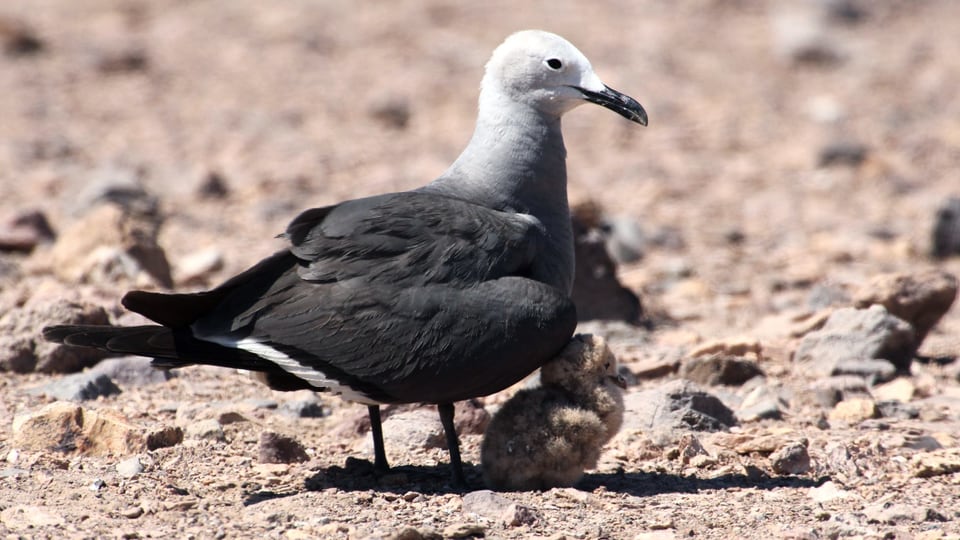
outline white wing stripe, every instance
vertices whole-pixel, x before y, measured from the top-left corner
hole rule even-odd
[[[351,388],[342,384],[336,380],[328,377],[320,370],[301,364],[286,354],[266,344],[251,338],[244,338],[240,340],[234,340],[220,336],[210,336],[201,338],[226,347],[244,350],[275,364],[288,373],[306,381],[318,389],[327,389],[347,400],[367,404],[377,404],[380,403]]]

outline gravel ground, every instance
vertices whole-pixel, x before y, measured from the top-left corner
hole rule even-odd
[[[119,296],[132,286],[200,290],[240,271],[281,246],[273,237],[298,210],[354,197],[416,187],[440,173],[470,137],[482,64],[505,35],[522,28],[543,28],[562,34],[584,51],[606,83],[637,98],[651,114],[648,129],[586,106],[564,119],[572,201],[594,201],[609,216],[631,218],[643,230],[643,259],[618,266],[619,279],[642,298],[647,325],[592,321],[581,330],[604,334],[634,380],[627,393],[628,419],[599,462],[575,488],[509,494],[482,508],[468,492],[481,489],[479,428],[461,436],[470,490],[449,486],[445,451],[397,422],[386,451],[397,470],[384,478],[371,474],[363,408],[320,395],[314,418],[296,415],[307,395],[275,393],[226,369],[191,368],[163,381],[116,383],[123,392],[82,402],[85,410],[120,414],[142,433],[180,426],[182,443],[128,454],[30,449],[14,442],[12,419],[55,401],[43,387],[62,375],[6,372],[0,382],[0,458],[0,528],[9,538],[356,538],[485,537],[518,538],[960,538],[960,308],[953,306],[927,335],[914,359],[890,382],[830,379],[794,357],[799,345],[832,311],[849,305],[882,274],[928,275],[933,269],[960,276],[960,255],[932,258],[938,210],[960,193],[960,3],[949,0],[683,1],[475,3],[411,0],[360,6],[337,2],[220,0],[6,0],[0,7],[0,243],[0,317],[45,299],[67,298],[100,304],[116,322],[137,322],[118,307]],[[689,432],[637,421],[647,395],[692,374],[697,351],[718,340],[719,351],[751,361],[765,377],[703,387],[737,413],[739,424],[716,432]],[[28,213],[44,215],[56,237],[108,242],[97,200],[105,194],[141,207],[149,219],[134,226],[154,236],[166,262],[133,272],[117,258],[94,261],[47,238]],[[260,463],[264,432],[292,436],[305,450],[302,462]],[[780,414],[757,419],[745,413],[761,396],[774,396]],[[131,203],[117,186],[145,189]],[[510,390],[482,401],[492,411]],[[823,398],[835,389],[846,405]]]

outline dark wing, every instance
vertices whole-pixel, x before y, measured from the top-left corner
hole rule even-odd
[[[377,401],[447,402],[492,393],[512,384],[558,353],[576,327],[573,304],[559,290],[527,277],[545,233],[539,222],[530,216],[499,212],[458,200],[414,191],[368,198],[304,212],[291,223],[284,236],[291,242],[289,252],[278,253],[212,291],[191,295],[160,295],[153,293],[132,293],[125,298],[125,305],[161,323],[189,321],[191,331],[199,339],[255,353],[321,388],[330,380],[348,386]]]
[[[526,274],[544,235],[543,225],[532,216],[497,211],[460,200],[421,192],[404,192],[350,201],[333,207],[308,210],[293,220],[284,235],[291,243],[290,251],[307,264],[299,272],[303,279],[316,282],[341,282],[358,278],[368,284],[383,283],[398,287],[428,283],[471,284],[501,276]]]

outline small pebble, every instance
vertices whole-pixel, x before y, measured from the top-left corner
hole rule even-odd
[[[121,477],[128,478],[133,478],[143,471],[143,466],[138,456],[133,457],[120,462],[115,467],[117,472]]]
[[[138,506],[132,506],[120,511],[120,515],[127,518],[131,519],[135,519],[143,515],[144,511],[142,507]]]

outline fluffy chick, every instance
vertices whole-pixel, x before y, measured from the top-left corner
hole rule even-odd
[[[618,373],[616,359],[602,338],[588,334],[575,336],[559,355],[541,368],[541,387],[520,390],[495,414],[485,434],[481,449],[481,457],[484,479],[489,487],[499,490],[540,490],[563,486],[571,486],[581,478],[585,470],[596,466],[602,447],[619,429],[622,423],[624,408],[621,388],[627,386]]]

